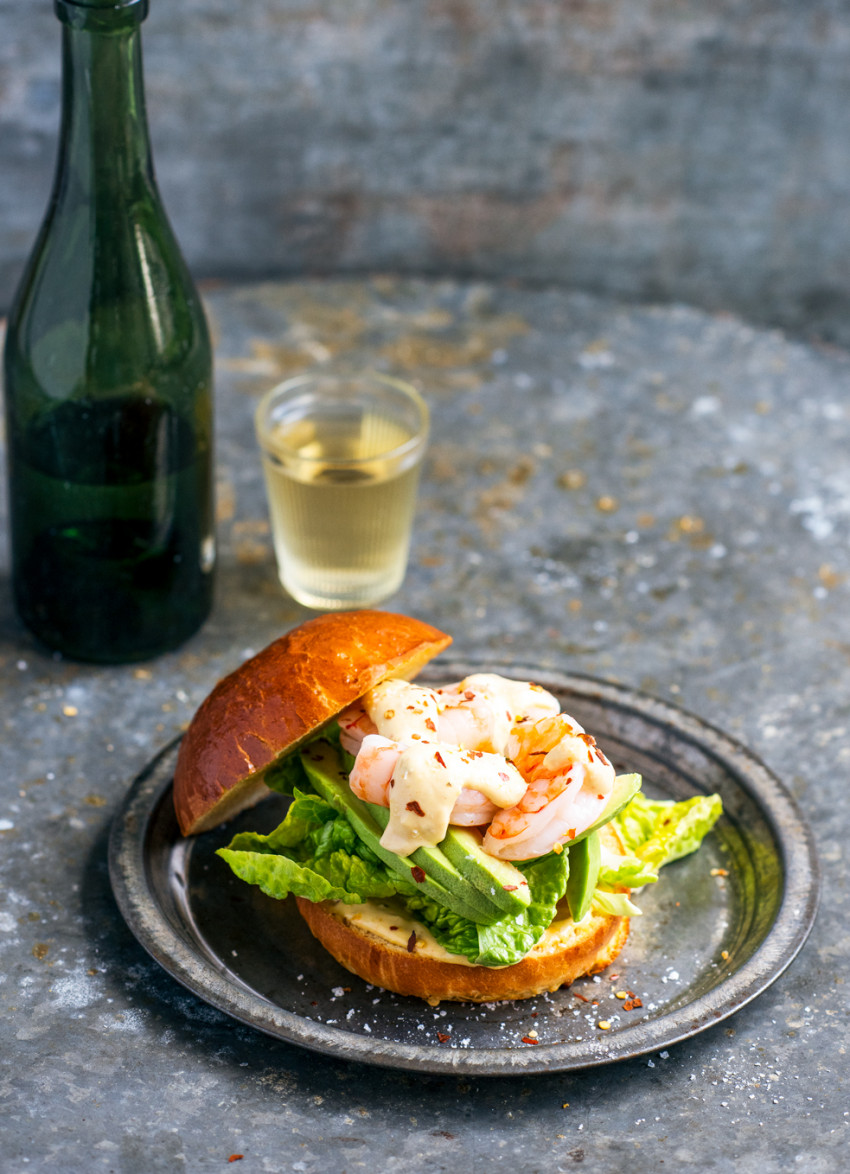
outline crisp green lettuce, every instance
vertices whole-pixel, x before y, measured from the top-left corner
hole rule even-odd
[[[292,893],[314,901],[335,899],[353,903],[392,896],[398,891],[397,879],[357,836],[350,824],[320,797],[297,790],[284,821],[268,835],[250,832],[237,834],[227,848],[220,849],[218,853],[243,880],[258,885],[269,897],[282,898]]]
[[[263,775],[263,780],[270,789],[282,794],[290,796],[297,790],[309,789],[309,782],[303,766],[300,753],[289,753],[284,757],[276,759],[266,769]],[[339,723],[333,722],[318,729],[301,744],[301,750],[318,739],[331,743],[343,760],[345,771],[350,772],[355,759],[342,748],[339,741]]]
[[[593,898],[591,910],[594,915],[629,917],[641,915],[642,911],[632,903],[627,894],[623,893],[612,893],[597,889]]]
[[[501,966],[520,961],[534,946],[554,919],[558,902],[564,897],[569,873],[568,853],[550,855],[518,866],[528,880],[531,899],[529,906],[520,915],[507,915],[489,926],[475,924],[445,910],[415,893],[404,899],[410,913],[426,925],[443,948],[452,953],[463,954],[471,963],[487,966]]]
[[[635,856],[626,856],[618,857],[612,856],[607,858],[600,868],[597,884],[598,889],[613,891],[623,888],[636,889],[657,881],[658,873],[655,867]]]
[[[699,796],[680,802],[651,800],[639,792],[631,802],[616,816],[614,821],[628,850],[635,856],[656,869],[695,851],[722,813],[722,804],[719,795]]]

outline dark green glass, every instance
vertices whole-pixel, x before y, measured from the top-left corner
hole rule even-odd
[[[212,357],[202,305],[169,225],[154,178],[146,121],[139,26],[147,12],[147,0],[54,0],[63,27],[63,88],[61,132],[56,176],[48,210],[10,312],[4,358],[13,581],[16,606],[23,621],[45,645],[73,659],[111,663],[146,659],[180,644],[198,628],[210,609],[215,556],[212,489]]]

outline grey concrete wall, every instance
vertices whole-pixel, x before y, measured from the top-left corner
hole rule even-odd
[[[370,269],[507,276],[644,298],[680,299],[850,343],[850,4],[845,0],[241,0],[154,0],[144,36],[149,103],[160,183],[186,254],[198,275],[243,276]],[[48,195],[58,119],[58,28],[48,0],[0,0],[0,306],[6,304]]]

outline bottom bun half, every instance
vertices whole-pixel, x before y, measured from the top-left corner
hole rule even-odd
[[[443,1000],[483,1002],[522,999],[553,991],[581,977],[601,971],[616,958],[626,941],[630,924],[628,918],[599,915],[588,916],[578,925],[568,919],[554,922],[531,952],[518,963],[498,968],[471,965],[459,957],[457,961],[436,957],[427,948],[427,932],[411,946],[393,943],[363,924],[363,917],[352,911],[362,908],[331,902],[316,904],[297,897],[298,908],[315,938],[344,967],[369,983],[400,994],[422,998],[433,1005]]]

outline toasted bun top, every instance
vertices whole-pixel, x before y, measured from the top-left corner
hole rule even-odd
[[[174,806],[183,835],[208,830],[260,799],[268,791],[261,777],[265,768],[298,745],[379,682],[392,677],[409,679],[451,642],[451,637],[422,622],[402,615],[371,610],[323,614],[288,632],[219,682],[197,711],[181,743],[174,778]]]

